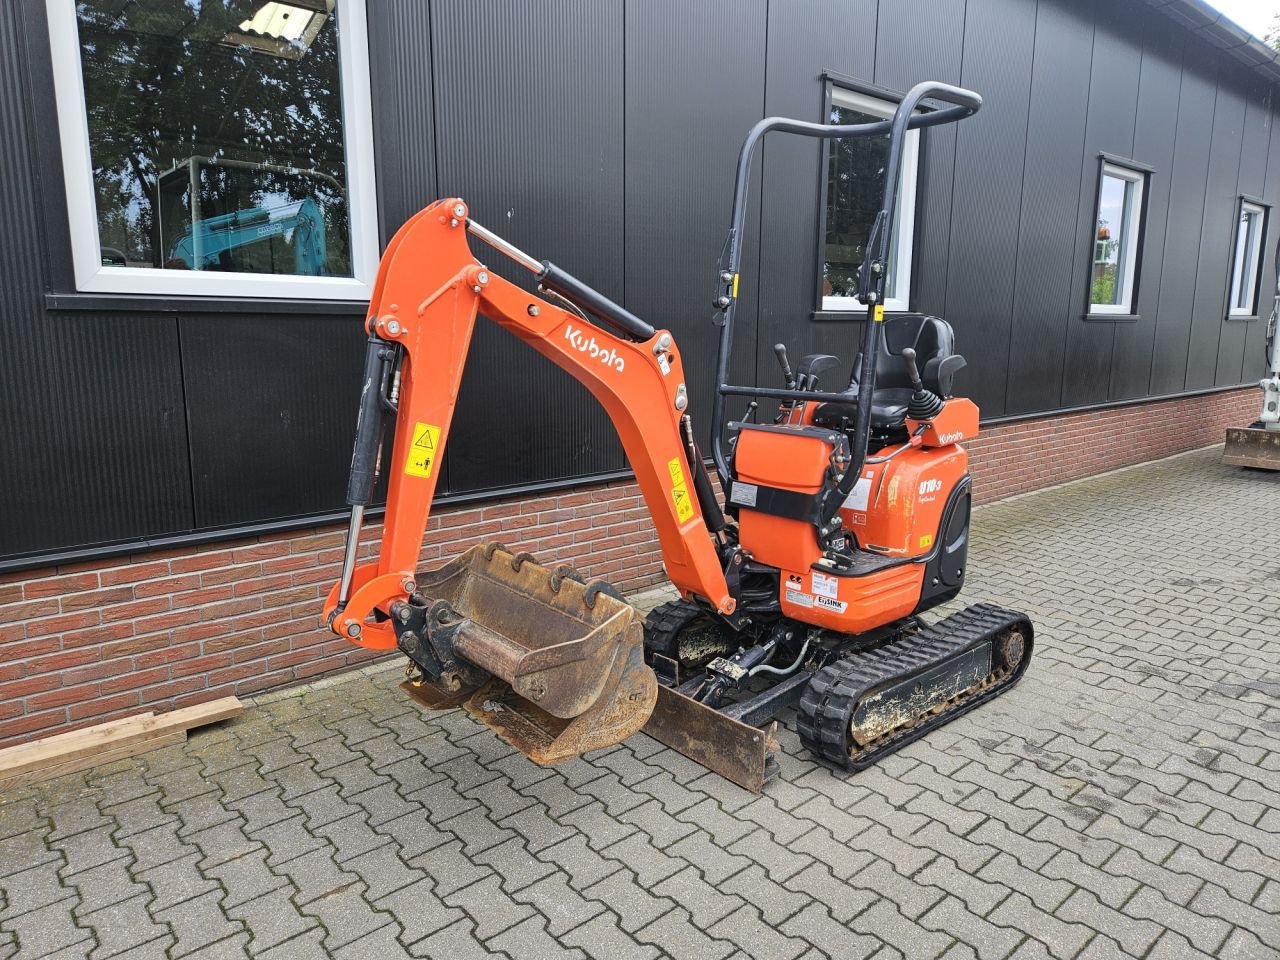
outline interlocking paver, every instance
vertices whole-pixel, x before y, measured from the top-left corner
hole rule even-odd
[[[785,958],[1143,960],[1256,960],[1280,954],[1280,684],[1280,599],[1274,550],[1257,538],[1280,510],[1275,478],[1222,468],[1213,449],[978,509],[966,596],[1029,610],[1037,627],[1038,654],[1021,686],[857,776],[831,771],[803,753],[790,711],[780,716],[781,776],[757,798],[645,737],[551,768],[534,766],[463,712],[424,713],[398,693],[399,669],[374,666],[302,689],[264,695],[238,720],[194,733],[188,742],[0,797],[0,960],[44,958],[414,957]]]

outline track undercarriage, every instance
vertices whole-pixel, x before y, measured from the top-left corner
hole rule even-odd
[[[861,635],[843,635],[784,620],[770,626],[760,641],[748,646],[695,603],[678,599],[654,609],[645,622],[646,656],[659,678],[659,700],[645,732],[747,789],[757,792],[777,772],[775,722],[760,728],[787,707],[797,707],[796,728],[803,745],[826,762],[843,769],[860,770],[1009,689],[1021,677],[1030,660],[1034,631],[1026,615],[990,604],[976,604],[929,625],[915,616]]]

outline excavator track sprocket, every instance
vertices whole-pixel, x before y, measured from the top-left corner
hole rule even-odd
[[[797,730],[802,743],[815,754],[835,766],[859,771],[937,728],[1011,688],[1028,668],[1033,647],[1033,628],[1027,615],[990,604],[978,604],[875,648],[826,665],[813,676],[799,703]]]

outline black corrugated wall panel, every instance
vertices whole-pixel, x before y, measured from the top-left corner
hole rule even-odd
[[[1163,283],[1166,238],[1182,75],[1180,42],[1170,37],[1170,30],[1151,29],[1145,36],[1141,60],[1133,155],[1154,167],[1147,184],[1147,211],[1141,275],[1137,301],[1138,320],[1116,323],[1111,373],[1110,400],[1134,399],[1147,395],[1150,388],[1155,331]]]
[[[1275,301],[1276,277],[1275,257],[1280,241],[1280,118],[1275,109],[1277,105],[1272,98],[1268,114],[1269,126],[1267,135],[1269,146],[1261,199],[1272,205],[1268,233],[1263,253],[1263,273],[1259,298],[1259,309],[1263,319],[1246,326],[1241,380],[1246,382],[1255,381],[1263,376],[1267,362],[1265,336],[1266,319]],[[1261,393],[1259,393],[1259,408],[1261,405]]]
[[[365,338],[358,318],[349,316],[244,316],[216,314],[182,317],[180,325],[188,420],[196,528],[207,528],[291,518],[343,509],[352,438],[354,434]]]
[[[682,0],[627,0],[626,11],[625,289],[628,309],[657,327],[670,329],[680,347],[691,396],[690,408],[704,445],[709,427],[719,329],[710,321],[718,259],[729,226],[734,171],[740,146],[751,126],[761,118],[763,108],[766,1],[719,0],[692,5]],[[754,376],[755,298],[743,296],[735,315],[741,350],[731,376],[748,379]],[[758,216],[752,216],[744,242],[754,254],[758,241]],[[732,400],[729,415],[739,417],[741,400]],[[743,273],[753,278],[754,255]]]
[[[1081,284],[1072,265],[1077,236],[1064,226],[1077,222],[1080,204],[1093,202],[1082,197],[1080,181],[1089,93],[1089,64],[1094,32],[1090,21],[1062,5],[1044,0],[1038,4],[1025,162],[1021,183],[1021,208],[1013,246],[1017,269],[1014,293],[1007,390],[1007,413],[1019,413],[1056,407],[1061,401],[1065,327],[1079,322]]]
[[[1224,321],[1237,200],[1236,191],[1245,108],[1244,98],[1225,82],[1219,81],[1213,118],[1204,210],[1200,233],[1200,247],[1185,389],[1202,389],[1216,385],[1219,350],[1226,325]],[[1230,321],[1237,329],[1240,321]]]
[[[1120,321],[1082,319],[1089,306],[1090,274],[1096,235],[1096,207],[1101,153],[1140,161],[1133,154],[1135,119],[1139,87],[1140,57],[1131,56],[1132,42],[1126,38],[1142,28],[1134,12],[1103,0],[1095,3],[1095,24],[1090,76],[1089,112],[1085,134],[1084,160],[1080,174],[1080,202],[1073,262],[1074,296],[1066,326],[1066,349],[1064,355],[1062,405],[1070,407],[1107,401],[1109,394],[1115,327]],[[1137,283],[1142,283],[1142,268],[1139,264]]]
[[[1210,142],[1205,120],[1211,116],[1216,92],[1215,78],[1191,69],[1183,69],[1173,163],[1159,306],[1157,318],[1150,391],[1154,395],[1167,395],[1185,389],[1188,353],[1201,233],[1201,219],[1204,213]]]
[[[469,199],[474,218],[537,258],[548,259],[616,300],[625,301],[623,242],[623,108],[624,45],[622,4],[579,0],[537,5],[513,0],[434,0],[431,10],[439,188],[441,194]],[[451,491],[489,489],[530,481],[582,476],[622,468],[625,461],[611,424],[585,388],[504,331],[482,320],[477,326],[447,452]],[[502,256],[484,249],[481,259],[510,278],[521,275],[502,265]]]
[[[958,383],[992,417],[1253,380],[1262,372],[1264,322],[1223,321],[1237,195],[1280,202],[1280,144],[1274,91],[1153,10],[1103,0],[644,0],[385,0],[369,4],[371,87],[382,239],[437,195],[464,195],[478,219],[538,257],[550,259],[680,338],[698,415],[706,429],[716,329],[709,324],[713,271],[728,219],[736,152],[752,121],[769,113],[821,120],[825,69],[899,92],[926,78],[961,82],[986,98],[977,118],[923,133],[912,305],[949,318],[970,365]],[[72,274],[44,0],[0,4],[0,264],[0,500],[0,556],[11,557],[303,517],[341,510],[361,360],[360,308],[263,305],[260,312],[222,304],[77,294]],[[610,423],[584,388],[526,347],[482,320],[465,378],[441,492],[468,492],[596,476],[626,466]],[[815,141],[773,134],[754,170],[733,378],[778,383],[772,343],[786,341],[794,358],[816,349],[853,360],[861,322],[812,322],[818,301],[821,150]],[[1084,321],[1100,151],[1151,164],[1136,321]],[[1272,211],[1258,312],[1271,309],[1280,211]],[[485,247],[476,251],[505,276],[529,279]]]
[[[0,527],[0,556],[133,539],[192,529],[191,492],[175,320],[116,313],[52,313],[34,322],[9,322],[33,314],[29,303],[23,313],[10,312],[6,303],[5,346],[0,355],[0,448],[6,452],[0,470],[4,520]],[[11,243],[0,240],[0,261],[10,264]]]
[[[1259,89],[1252,89],[1247,92],[1235,188],[1231,201],[1231,223],[1224,238],[1227,252],[1228,272],[1232,263],[1238,196],[1243,195],[1261,199],[1265,188],[1266,154],[1270,131],[1270,106],[1266,99],[1266,88],[1259,84]],[[1243,377],[1244,355],[1248,329],[1257,322],[1228,318],[1222,324],[1214,382],[1219,385],[1238,384]],[[1265,248],[1274,246],[1274,239],[1263,238],[1262,267],[1255,308],[1266,316],[1272,301],[1268,295],[1274,288],[1274,263]],[[1224,279],[1224,291],[1229,291],[1230,277],[1229,272]],[[1274,220],[1269,226],[1274,230]]]
[[[435,165],[435,140],[430,48],[431,33],[430,0],[383,0],[368,19],[374,135],[380,204],[379,222],[383,244],[412,215],[438,197]]]
[[[983,94],[984,106],[977,115],[959,123],[948,273],[946,316],[957,330],[966,331],[963,351],[969,363],[962,382],[987,417],[1005,414],[1005,391],[1014,290],[1015,252],[1009,238],[1015,234],[1019,220],[1020,194],[1025,148],[1036,16],[1035,5],[1019,0],[969,0],[964,40],[962,84]]]
[[[960,80],[965,11],[965,0],[880,0],[876,34],[875,84],[904,93],[912,86],[926,79],[958,84]],[[921,135],[918,186],[918,204],[912,272],[912,309],[942,315],[945,305],[957,125],[953,124],[924,131]],[[961,353],[969,344],[965,330],[956,331]],[[965,382],[963,373],[958,383],[963,386]]]
[[[38,181],[32,155],[33,106],[21,56],[0,56],[0,162],[7,174],[0,180],[0,411],[0,514],[0,555],[15,555],[147,536],[190,527],[192,514],[175,324],[171,321],[117,313],[48,313],[42,308],[46,279],[42,257],[48,238],[33,185]],[[30,32],[46,43],[39,74],[48,72],[46,33],[24,22],[32,12],[7,3],[0,7],[0,50],[17,51]],[[62,189],[57,176],[49,178],[49,188]]]
[[[763,148],[762,226],[759,277],[759,329],[757,365],[761,382],[776,385],[781,383],[771,345],[786,342],[793,360],[809,352],[832,353],[843,359],[840,375],[833,374],[828,386],[844,378],[856,352],[858,323],[811,324],[810,317],[818,302],[820,143],[812,138],[776,133],[767,136]],[[872,83],[875,71],[876,0],[772,0],[769,6],[765,114],[821,121],[825,85],[821,75],[823,68]]]

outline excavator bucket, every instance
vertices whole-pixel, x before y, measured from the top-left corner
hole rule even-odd
[[[426,609],[424,635],[401,634],[400,648],[420,665],[429,656],[444,667],[436,681],[425,676],[402,686],[421,705],[433,709],[462,706],[538,764],[554,764],[622,741],[645,726],[657,699],[657,680],[643,658],[642,615],[603,584],[584,585],[569,568],[546,569],[526,554],[512,554],[499,544],[475,546],[438,570],[418,575],[416,604]]]
[[[1223,462],[1229,466],[1239,466],[1257,469],[1280,470],[1280,430],[1267,430],[1258,423],[1249,428],[1228,428],[1226,432],[1226,441]]]

